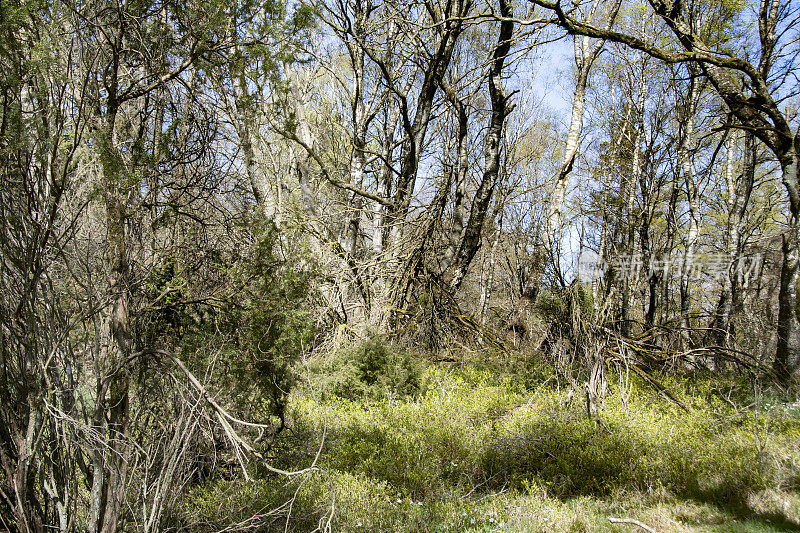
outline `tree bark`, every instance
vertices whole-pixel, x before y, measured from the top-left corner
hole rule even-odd
[[[415,187],[419,164],[439,82],[449,66],[456,43],[463,30],[463,19],[471,8],[471,2],[467,0],[457,0],[448,4],[448,9],[444,14],[434,16],[436,25],[441,28],[441,35],[433,52],[427,62],[421,87],[416,99],[416,107],[413,120],[409,116],[408,101],[404,98],[400,98],[401,118],[406,140],[401,144],[400,170],[395,183],[392,205],[388,207],[386,219],[389,226],[389,240],[393,249],[399,254],[399,244],[402,239],[403,228]],[[437,10],[432,8],[428,13],[435,14]]]
[[[129,359],[132,349],[132,333],[130,319],[131,286],[126,225],[128,215],[126,201],[128,190],[125,182],[124,163],[115,142],[116,119],[118,108],[113,88],[110,92],[106,115],[103,119],[103,128],[97,135],[102,168],[102,185],[105,200],[108,250],[111,267],[109,282],[109,297],[112,305],[106,321],[106,336],[101,359],[101,373],[98,377],[98,393],[94,428],[107,437],[106,448],[98,446],[94,451],[89,532],[114,533],[119,525],[127,475],[129,447],[127,442],[130,377]]]
[[[800,277],[798,241],[798,216],[800,216],[800,203],[796,199],[790,202],[790,211],[788,228],[782,239],[783,264],[781,269],[776,353],[773,368],[780,380],[787,385],[800,382],[800,321],[798,317],[798,297],[797,290]],[[783,180],[787,187],[798,183],[798,168],[800,161],[797,149],[782,161]]]
[[[492,296],[495,274],[495,268],[497,252],[497,247],[502,233],[503,225],[502,211],[501,210],[498,222],[498,227],[495,233],[488,255],[488,267],[485,266],[482,270],[481,279],[481,290],[479,304],[479,311],[478,316],[480,325],[485,327],[486,321],[486,313]]]
[[[570,124],[567,137],[563,161],[551,195],[545,236],[548,247],[554,254],[559,252],[553,248],[553,243],[558,243],[563,219],[563,207],[569,180],[578,151],[582,128],[587,86],[592,65],[602,50],[604,44],[604,40],[595,40],[589,37],[575,35],[573,44],[574,50],[574,57],[577,69],[577,76],[573,99]],[[598,0],[594,0],[589,11],[589,18],[593,17],[599,7]],[[617,4],[609,18],[609,25],[613,21],[616,15]]]
[[[505,60],[510,50],[514,24],[510,19],[513,15],[512,8],[506,0],[499,0],[500,12],[504,19],[500,26],[498,41],[493,53],[492,65],[489,77],[489,93],[492,109],[486,144],[484,173],[472,203],[470,213],[456,257],[453,274],[450,283],[451,290],[457,291],[462,283],[472,260],[480,245],[482,230],[487,211],[498,180],[500,169],[501,143],[505,119],[510,111],[505,93],[499,86]]]
[[[689,213],[689,225],[680,283],[680,311],[684,329],[682,335],[685,340],[692,326],[690,315],[692,301],[690,288],[692,267],[699,237],[700,199],[697,185],[693,176],[694,121],[700,95],[699,73],[694,65],[690,64],[688,68],[689,72],[689,86],[688,97],[683,110],[680,140],[678,151],[678,161],[681,177],[686,190]]]
[[[742,259],[742,234],[745,214],[754,183],[755,173],[755,159],[756,155],[755,140],[751,132],[744,132],[744,163],[740,174],[734,170],[733,151],[738,138],[734,131],[734,135],[727,143],[725,173],[728,216],[726,231],[726,247],[731,260],[731,266],[728,274],[724,279],[724,284],[717,304],[711,328],[714,343],[724,347],[735,334],[731,318],[740,311],[742,300],[739,290],[744,281]]]

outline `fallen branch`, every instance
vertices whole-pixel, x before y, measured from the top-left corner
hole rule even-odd
[[[612,523],[618,523],[629,524],[637,526],[650,533],[658,533],[654,529],[641,522],[634,519],[609,517],[608,520]]]
[[[138,356],[147,353],[161,355],[167,358],[184,373],[191,384],[210,406],[215,413],[222,428],[232,445],[238,461],[241,465],[246,481],[251,480],[245,464],[243,450],[259,459],[264,467],[270,472],[288,477],[293,477],[320,470],[316,466],[324,446],[327,428],[324,427],[321,442],[311,466],[300,470],[292,471],[286,471],[275,467],[268,463],[265,457],[249,443],[233,428],[233,424],[262,429],[270,429],[267,425],[249,422],[234,417],[217,402],[203,385],[185,365],[180,359],[170,352],[158,349],[148,349],[134,355]]]
[[[671,391],[666,387],[644,371],[644,370],[634,364],[629,366],[635,373],[641,377],[658,391],[663,394],[680,408],[687,413],[691,412],[689,408]]]
[[[631,362],[629,368],[659,392],[663,394],[683,410],[689,414],[690,410],[675,394],[657,380],[648,374],[645,370],[641,368],[635,363]],[[632,339],[628,339],[607,328],[603,328],[604,331],[612,336],[618,341],[618,345],[622,345],[631,348],[639,353],[636,345],[641,343]],[[620,354],[619,358],[625,362],[625,358]]]

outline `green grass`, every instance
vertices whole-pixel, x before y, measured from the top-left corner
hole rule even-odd
[[[207,516],[219,526],[219,501],[243,518],[261,509],[273,509],[294,497],[289,529],[306,531],[329,519],[335,531],[638,531],[634,525],[611,525],[609,517],[634,518],[660,531],[800,531],[800,477],[800,418],[795,410],[762,405],[741,412],[711,393],[704,383],[673,381],[669,384],[691,411],[686,413],[645,386],[632,385],[623,399],[621,386],[611,382],[599,425],[587,418],[581,396],[552,386],[552,381],[536,386],[512,376],[468,368],[453,371],[433,365],[420,373],[417,396],[376,399],[374,394],[358,399],[326,394],[322,401],[308,390],[296,390],[288,403],[292,430],[273,452],[295,466],[313,455],[325,430],[326,440],[317,471],[291,483],[267,477],[258,482],[214,481],[194,488],[185,502],[184,516]],[[261,529],[284,529],[283,519]]]

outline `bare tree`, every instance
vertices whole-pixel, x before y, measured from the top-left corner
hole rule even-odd
[[[500,169],[501,145],[504,122],[510,110],[507,96],[500,85],[504,64],[511,48],[514,25],[512,21],[513,14],[511,6],[504,1],[500,0],[500,16],[504,18],[500,25],[500,31],[497,44],[494,49],[489,76],[489,93],[491,104],[491,117],[486,141],[484,174],[474,197],[468,220],[463,232],[463,236],[455,256],[454,272],[449,285],[453,289],[458,289],[464,278],[471,262],[480,245],[484,220],[498,180]]]
[[[784,39],[797,23],[793,3],[776,0],[761,0],[757,21],[759,45],[758,61],[754,63],[719,50],[719,44],[706,42],[698,31],[693,13],[679,1],[651,0],[649,5],[670,30],[684,51],[672,52],[633,35],[603,29],[575,18],[563,10],[560,4],[539,0],[531,0],[535,4],[555,12],[560,26],[573,33],[619,42],[667,62],[696,62],[736,119],[735,127],[748,129],[772,151],[781,166],[782,180],[789,199],[788,227],[783,243],[784,260],[782,269],[779,301],[778,338],[774,363],[774,369],[784,382],[794,382],[800,372],[800,320],[797,316],[797,286],[800,267],[798,228],[800,213],[800,132],[793,131],[788,115],[780,110],[781,95],[776,89],[792,71],[791,61],[782,65],[783,71],[775,72],[776,63],[789,51],[783,48],[793,43]]]
[[[547,247],[552,253],[559,254],[559,250],[552,251],[552,244],[560,242],[561,227],[563,216],[563,208],[568,184],[578,153],[583,121],[584,110],[588,83],[593,63],[603,50],[604,40],[596,40],[586,36],[575,35],[573,38],[576,75],[570,122],[562,165],[552,191],[546,231]],[[606,28],[612,26],[619,10],[620,2],[615,2],[610,8],[610,13],[604,16],[606,23]],[[595,18],[599,9],[603,7],[598,1],[593,1],[586,16],[590,19]]]

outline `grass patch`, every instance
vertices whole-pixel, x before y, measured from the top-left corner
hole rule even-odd
[[[456,371],[433,365],[420,373],[415,394],[385,395],[362,392],[354,397],[333,393],[321,396],[299,390],[291,396],[288,411],[293,427],[312,454],[325,426],[328,434],[317,472],[292,486],[276,490],[277,480],[252,484],[249,491],[227,497],[244,498],[250,509],[275,508],[295,493],[290,530],[313,529],[333,511],[332,524],[336,531],[630,531],[632,526],[610,524],[608,517],[633,517],[661,531],[773,531],[800,530],[800,504],[797,496],[800,459],[800,418],[794,410],[760,406],[741,412],[704,389],[677,382],[671,384],[691,412],[684,412],[643,386],[623,390],[612,382],[599,425],[586,417],[582,401],[549,383],[535,387],[470,366]],[[194,513],[214,515],[208,495],[220,493],[226,482],[215,482],[195,491],[187,500]]]

